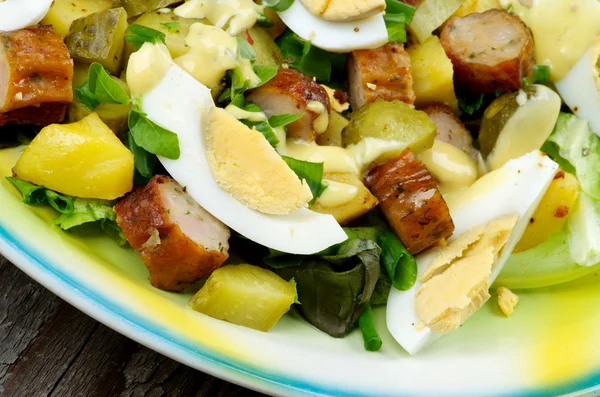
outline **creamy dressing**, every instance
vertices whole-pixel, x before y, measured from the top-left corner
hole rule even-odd
[[[521,17],[531,30],[534,37],[537,64],[547,64],[551,66],[550,75],[551,80],[555,82],[561,80],[591,46],[600,33],[600,2],[596,0],[536,0],[530,8],[524,6],[517,0],[502,0],[501,5],[506,8],[511,7],[514,12]]]
[[[240,120],[244,119],[253,122],[262,122],[267,120],[267,117],[264,112],[250,112],[240,108],[232,104],[230,104],[224,108],[228,112],[237,119]]]
[[[326,208],[333,208],[341,206],[353,200],[358,193],[358,187],[348,184],[335,181],[328,179],[324,179],[324,181],[328,186],[317,200],[317,203]]]
[[[367,171],[375,165],[382,164],[400,155],[407,147],[406,143],[398,141],[369,137],[368,137],[355,144],[348,146],[347,150],[353,157],[358,167],[361,172]]]
[[[190,30],[186,38],[186,43],[190,48],[188,53],[178,57],[174,61],[199,82],[210,88],[217,86],[225,75],[226,71],[238,67],[237,50],[237,40],[219,28],[200,23],[196,23],[190,26]]]
[[[319,146],[315,143],[310,143],[302,141],[288,141],[286,146],[282,154],[295,158],[299,160],[314,162],[324,162],[324,173],[351,173],[358,176],[359,170],[354,159],[346,149],[334,146]]]
[[[471,186],[478,179],[478,170],[476,162],[463,151],[454,146],[442,141],[436,140],[431,149],[426,150],[418,155],[418,159],[423,163],[437,181],[439,186],[440,191],[444,197],[459,194]]]
[[[255,25],[258,17],[262,10],[262,7],[256,4],[251,0],[190,0],[175,9],[175,14],[182,17],[189,18],[206,18],[216,27],[224,30],[231,35],[234,36]]]
[[[132,97],[143,95],[152,89],[165,75],[171,66],[173,62],[167,47],[163,44],[154,44],[146,42],[142,46],[138,51],[132,54],[129,60],[126,75],[127,81]]]
[[[324,133],[327,129],[329,125],[329,114],[325,106],[322,102],[318,101],[308,101],[306,108],[313,113],[317,113],[318,115],[313,122],[313,127],[316,133],[320,134]]]

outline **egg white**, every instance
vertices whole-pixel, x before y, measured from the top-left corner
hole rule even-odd
[[[48,12],[53,0],[5,0],[4,2],[0,2],[0,31],[11,31],[18,30],[35,25],[41,21]]]
[[[332,22],[314,15],[308,11],[302,2],[298,0],[287,10],[279,13],[280,18],[291,30],[303,39],[311,42],[313,46],[332,52],[348,52],[359,49],[378,48],[388,42],[388,34],[382,14],[359,20],[344,22]]]
[[[497,263],[489,278],[489,286],[493,283],[524,232],[530,219],[557,171],[558,165],[547,156],[536,150],[506,163],[503,167],[483,177],[467,191],[466,196],[472,198],[461,202],[459,207],[450,209],[455,226],[454,236],[449,241],[476,226],[486,224],[499,216],[517,213],[519,218],[506,245],[501,253]],[[393,288],[390,293],[387,306],[387,326],[392,335],[409,354],[415,354],[425,347],[434,343],[443,335],[434,333],[427,327],[419,328],[420,319],[415,310],[415,295],[422,284],[418,280],[409,291],[399,291]],[[425,271],[435,256],[431,251],[416,256],[419,276]],[[469,193],[478,192],[470,196]]]
[[[596,135],[600,136],[600,82],[598,82],[598,74],[597,63],[600,53],[600,41],[588,50],[569,72],[559,81],[555,83],[556,88],[564,101],[574,113],[580,118],[588,121],[592,130]]]
[[[218,219],[247,238],[267,247],[281,251],[297,254],[312,254],[347,239],[347,235],[331,215],[320,214],[304,208],[287,215],[267,215],[246,207],[222,189],[217,183],[213,176],[205,155],[205,143],[203,137],[208,111],[215,105],[209,89],[197,81],[177,65],[173,64],[165,75],[141,100],[142,109],[152,121],[178,135],[181,154],[178,160],[172,160],[161,157],[158,158],[165,168],[187,191],[201,206]]]

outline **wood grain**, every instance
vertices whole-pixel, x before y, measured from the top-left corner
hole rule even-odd
[[[61,396],[91,397],[100,396],[153,397],[167,396],[179,397],[192,396],[199,397],[262,396],[262,394],[228,383],[185,366],[142,346],[102,325],[60,299],[34,281],[5,259],[0,256],[0,395],[14,397]]]

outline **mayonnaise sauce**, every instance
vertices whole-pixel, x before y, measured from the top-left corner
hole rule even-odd
[[[240,120],[244,119],[253,122],[262,122],[268,120],[264,112],[250,112],[240,108],[232,104],[230,104],[224,108],[228,112],[237,119]]]
[[[182,17],[189,18],[206,18],[216,27],[224,30],[231,35],[234,36],[255,25],[260,12],[262,11],[262,7],[256,4],[251,0],[190,0],[175,9],[175,14]]]
[[[217,27],[207,25],[200,23],[196,23],[191,26],[188,34],[186,38],[186,43],[190,48],[188,53],[178,57],[174,61],[196,79],[201,83],[210,88],[217,86],[225,75],[226,71],[234,68],[238,65],[237,54],[237,43],[236,39]]]
[[[164,44],[153,44],[146,41],[138,51],[132,54],[129,60],[126,73],[126,78],[132,97],[143,95],[152,89],[165,75],[173,63],[169,52],[167,48]]]
[[[600,33],[600,2],[596,0],[535,0],[531,8],[521,5],[518,0],[502,0],[501,5],[506,8],[510,6],[516,14],[520,16],[532,31],[534,37],[536,61],[539,64],[547,64],[551,66],[550,79],[555,82],[561,80],[591,46]]]
[[[313,127],[316,133],[320,134],[324,133],[327,129],[329,125],[329,114],[325,106],[322,102],[318,101],[308,101],[306,108],[310,111],[318,114],[318,115],[313,122]]]
[[[377,165],[382,164],[400,155],[407,147],[406,143],[398,141],[382,139],[380,138],[367,137],[362,139],[359,143],[348,146],[347,150],[354,159],[358,167],[361,172],[367,171]]]
[[[353,157],[344,148],[333,146],[319,146],[315,143],[310,143],[302,141],[292,142],[294,141],[288,141],[283,153],[284,155],[295,158],[299,160],[314,162],[324,162],[324,173],[351,173],[358,176],[359,169]]]
[[[328,179],[324,179],[328,186],[317,200],[320,205],[327,208],[334,208],[346,204],[354,199],[358,193],[358,187],[349,184],[343,183]]]
[[[443,196],[454,195],[463,191],[470,187],[478,179],[478,170],[476,162],[463,151],[456,147],[440,140],[435,140],[431,149],[426,150],[417,156],[420,161],[424,164],[438,183],[439,189]]]

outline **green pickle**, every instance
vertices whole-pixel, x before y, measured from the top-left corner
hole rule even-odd
[[[266,269],[246,264],[224,266],[214,271],[209,277],[204,285],[190,300],[190,306],[195,310],[212,317],[265,332],[272,328],[289,309],[296,299],[296,289],[295,285],[284,280],[274,273]]]
[[[425,112],[416,110],[406,103],[396,100],[389,102],[379,99],[374,102],[364,106],[352,113],[350,122],[343,132],[343,142],[345,146],[358,143],[365,138],[375,138],[403,143],[416,153],[431,148],[437,133],[437,127],[429,118]]]
[[[130,18],[140,15],[146,12],[168,7],[174,4],[182,2],[180,0],[119,0],[120,4],[124,7],[128,14]]]
[[[75,20],[71,26],[69,35],[64,39],[73,59],[80,62],[89,63],[98,62],[108,71],[114,75],[120,73],[124,46],[124,37],[127,26],[127,12],[122,8],[114,8],[101,12],[95,13],[79,19]]]

